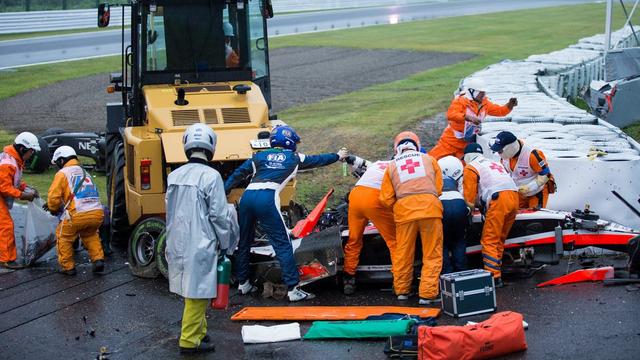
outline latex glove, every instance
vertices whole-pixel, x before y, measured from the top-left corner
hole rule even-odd
[[[347,149],[343,147],[336,153],[338,155],[339,159],[337,160],[342,161],[343,161],[347,158],[348,154],[348,150]]]
[[[530,190],[528,186],[526,185],[520,185],[518,188],[518,192],[523,195],[526,196],[526,195]]]
[[[19,198],[20,200],[33,201],[35,197],[35,193],[33,192],[27,191],[23,191],[20,196]]]
[[[50,209],[48,208],[48,204],[46,203],[44,203],[42,207],[42,208],[45,212],[49,212],[50,214]]]
[[[468,114],[465,114],[465,120],[473,123],[477,125],[478,125],[481,123],[480,119],[476,116]]]
[[[510,98],[507,104],[506,104],[509,109],[513,109],[514,107],[518,105],[518,103],[517,98]]]

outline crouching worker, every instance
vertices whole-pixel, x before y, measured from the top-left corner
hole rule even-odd
[[[56,230],[58,254],[59,272],[66,275],[76,275],[73,243],[79,236],[93,264],[92,270],[95,274],[104,271],[104,254],[98,231],[103,221],[104,215],[103,208],[100,202],[97,188],[93,182],[91,176],[81,167],[74,149],[68,146],[61,146],[53,153],[52,162],[60,169],[56,174],[48,192],[48,199],[44,209],[54,214],[60,214],[61,220]]]
[[[446,156],[438,161],[443,177],[443,189],[440,198],[443,208],[443,260],[442,273],[444,274],[466,270],[466,245],[465,238],[468,221],[468,217],[471,211],[467,205],[462,194],[463,165],[460,160],[452,156]]]
[[[212,129],[203,124],[195,124],[187,128],[183,136],[183,147],[189,161],[169,174],[167,180],[166,205],[166,254],[170,291],[184,297],[184,307],[179,345],[180,353],[200,353],[215,351],[207,332],[206,310],[211,299],[217,296],[217,264],[219,255],[226,252],[232,252],[235,245],[230,243],[233,225],[229,219],[228,208],[221,175],[207,163],[212,160],[216,144],[216,136]]]
[[[37,137],[33,134],[29,132],[23,132],[16,137],[13,144],[5,146],[2,153],[0,153],[0,266],[10,269],[20,269],[25,266],[16,262],[17,256],[17,252],[15,243],[14,224],[10,212],[15,199],[31,201],[38,196],[38,192],[34,189],[28,188],[22,179],[22,173],[24,166],[24,162],[30,159],[34,153],[40,151],[40,147]]]
[[[502,165],[484,158],[481,146],[475,143],[466,145],[464,159],[466,165],[463,172],[464,197],[468,205],[473,208],[477,197],[480,197],[481,209],[485,209],[485,221],[481,237],[482,255],[485,270],[492,272],[495,280],[496,287],[504,286],[501,276],[502,257],[504,250],[504,243],[515,220],[518,210],[518,195],[517,188],[511,177]]]
[[[354,168],[367,168],[349,194],[348,217],[349,237],[344,249],[343,286],[344,293],[348,295],[355,293],[355,276],[363,243],[363,234],[366,226],[370,220],[376,226],[387,245],[392,259],[395,250],[396,236],[395,224],[392,211],[381,203],[379,199],[382,180],[390,161],[365,162],[357,157],[356,161],[364,164],[353,164]]]
[[[295,175],[299,169],[308,169],[331,164],[347,157],[347,151],[342,149],[336,153],[329,153],[317,155],[306,155],[296,152],[300,138],[290,126],[278,126],[273,129],[270,136],[271,149],[255,153],[252,158],[245,161],[224,183],[227,194],[245,180],[250,179],[250,183],[242,195],[239,206],[240,238],[233,271],[239,283],[239,294],[247,294],[255,289],[249,278],[249,264],[250,248],[255,236],[256,221],[259,222],[267,235],[282,269],[284,283],[288,288],[288,298],[291,302],[314,298],[313,294],[303,291],[299,286],[299,274],[287,228],[280,211],[280,192]]]
[[[396,247],[392,258],[393,282],[394,291],[399,300],[407,300],[410,293],[413,276],[413,267],[417,236],[420,234],[422,245],[422,268],[419,289],[419,303],[424,305],[438,302],[439,287],[438,280],[442,265],[442,244],[443,240],[442,223],[442,205],[438,198],[442,191],[442,176],[440,167],[435,159],[419,152],[420,144],[418,136],[411,132],[402,132],[396,136],[394,143],[395,157],[389,164],[382,182],[380,196],[381,203],[393,210],[396,227]]]

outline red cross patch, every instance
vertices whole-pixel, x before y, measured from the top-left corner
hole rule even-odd
[[[495,170],[501,173],[504,173],[504,171],[503,167],[498,164],[494,162],[489,166],[490,169]]]
[[[400,169],[403,171],[408,171],[409,174],[411,174],[415,173],[415,168],[421,165],[420,162],[413,162],[413,160],[411,159],[407,159],[404,165],[401,165]]]
[[[519,174],[523,177],[527,176],[528,174],[528,172],[527,171],[523,169],[524,170],[521,170]]]

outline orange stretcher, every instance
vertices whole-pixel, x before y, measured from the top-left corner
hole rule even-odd
[[[409,307],[393,306],[283,306],[281,307],[245,307],[232,316],[231,320],[236,321],[249,320],[258,321],[262,320],[267,321],[305,321],[328,320],[364,320],[368,317],[374,315],[381,315],[385,313],[396,313],[414,315],[424,318],[429,317],[438,317],[440,313],[440,308]]]

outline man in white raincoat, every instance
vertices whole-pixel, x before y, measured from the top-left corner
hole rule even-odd
[[[168,264],[170,291],[184,297],[185,301],[179,345],[181,353],[197,353],[214,351],[214,346],[208,343],[210,339],[207,333],[206,309],[211,299],[216,297],[217,283],[216,273],[218,256],[226,251],[230,255],[236,246],[238,237],[238,227],[233,208],[227,204],[222,178],[218,172],[207,164],[212,159],[216,144],[216,136],[212,129],[203,124],[194,124],[185,131],[183,138],[184,151],[190,161],[169,174],[166,198],[166,210],[167,238],[166,257]]]

